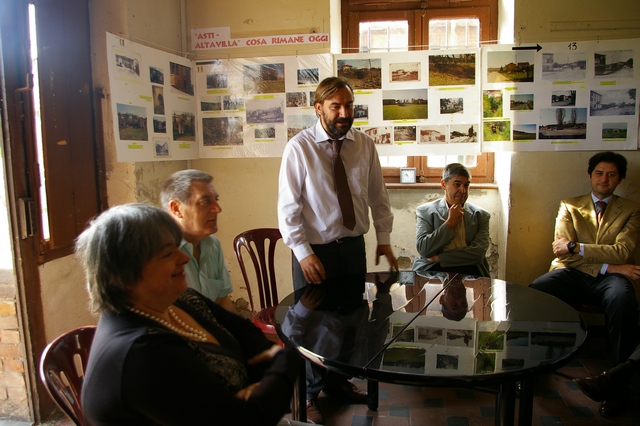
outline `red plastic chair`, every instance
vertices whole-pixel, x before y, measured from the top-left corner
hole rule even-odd
[[[43,351],[40,362],[40,378],[52,399],[61,410],[78,426],[86,426],[80,399],[84,376],[90,349],[96,330],[96,326],[84,326],[62,334],[49,344]]]
[[[279,301],[278,297],[275,267],[275,255],[277,243],[282,237],[278,228],[258,228],[243,232],[234,238],[234,249],[247,289],[251,309],[253,313],[252,318],[253,323],[257,326],[267,335],[273,335],[274,340],[281,344],[277,338],[274,323],[274,315],[276,307]],[[252,265],[255,272],[255,280],[250,280],[248,272],[248,265]],[[257,292],[260,303],[259,310],[254,305],[253,292]],[[244,260],[247,254],[251,262]],[[244,247],[246,254],[242,255]]]

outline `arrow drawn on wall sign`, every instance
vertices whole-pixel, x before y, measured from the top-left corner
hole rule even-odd
[[[512,50],[534,50],[539,51],[543,48],[538,44],[535,46],[522,46],[512,47]]]

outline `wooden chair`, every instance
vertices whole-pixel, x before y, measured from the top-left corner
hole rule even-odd
[[[78,426],[86,426],[80,399],[84,378],[84,374],[88,360],[90,348],[95,334],[96,326],[84,326],[62,334],[53,341],[44,349],[40,361],[40,378],[52,399],[61,410]]]
[[[282,237],[278,228],[258,228],[243,232],[234,238],[234,250],[247,288],[253,323],[257,326],[266,334],[272,336],[272,340],[282,344],[277,337],[274,324],[274,316],[276,307],[279,301],[277,289],[275,256],[277,243]],[[255,272],[255,280],[250,279],[247,265],[252,265]],[[260,304],[258,309],[254,304],[254,295],[256,291]],[[248,254],[248,258],[245,264],[245,258]],[[243,255],[243,249],[247,253]]]

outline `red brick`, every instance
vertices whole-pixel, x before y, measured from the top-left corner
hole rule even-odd
[[[15,344],[0,344],[0,358],[22,358],[22,352],[20,346]]]
[[[24,364],[22,360],[20,359],[4,359],[3,361],[4,367],[3,371],[7,373],[24,373]]]
[[[2,316],[6,316],[10,315],[15,316],[16,314],[15,301],[3,300],[5,301],[0,301],[0,315]]]
[[[14,330],[18,330],[18,324],[17,317],[15,316],[0,316],[0,329],[5,330],[13,329]]]
[[[2,343],[11,344],[15,344],[20,343],[21,339],[20,338],[20,333],[16,330],[0,330],[0,342]]]
[[[11,392],[9,388],[20,388],[20,387],[24,388],[25,386],[24,376],[21,374],[14,374],[16,373],[10,374],[4,373],[0,375],[0,387],[7,388],[8,392]]]

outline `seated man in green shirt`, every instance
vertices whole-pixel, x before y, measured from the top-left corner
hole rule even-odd
[[[218,238],[212,235],[218,231],[217,217],[221,210],[218,200],[218,195],[212,184],[213,177],[207,173],[197,170],[182,170],[173,174],[162,183],[160,199],[163,208],[170,213],[181,229],[183,234],[183,239],[179,248],[190,257],[190,261],[185,265],[188,285],[232,312],[236,312],[235,306],[229,296],[233,290],[230,276],[224,261],[223,252]]]

